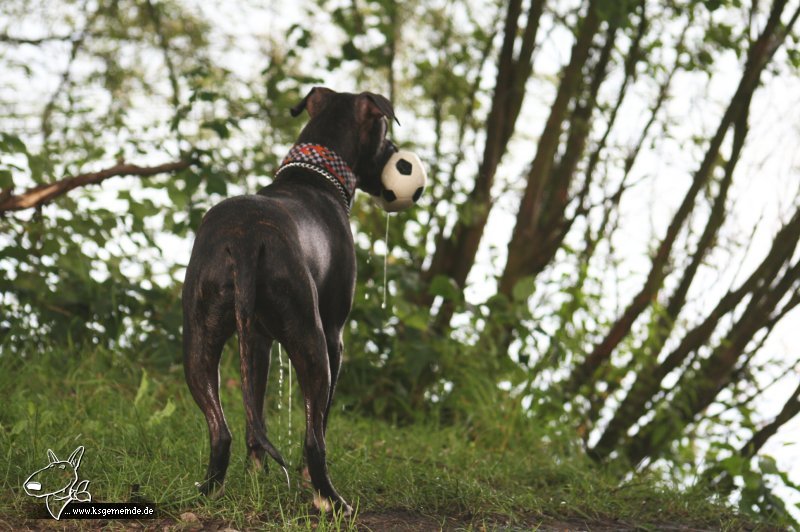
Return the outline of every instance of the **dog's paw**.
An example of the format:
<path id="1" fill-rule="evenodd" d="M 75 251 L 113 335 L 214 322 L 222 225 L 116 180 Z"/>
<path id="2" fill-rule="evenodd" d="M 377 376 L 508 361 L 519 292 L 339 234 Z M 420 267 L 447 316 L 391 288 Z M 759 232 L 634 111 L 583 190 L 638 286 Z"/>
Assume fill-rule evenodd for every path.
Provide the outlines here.
<path id="1" fill-rule="evenodd" d="M 268 471 L 268 465 L 263 459 L 263 453 L 250 452 L 248 456 L 248 467 L 253 473 L 264 472 Z"/>
<path id="2" fill-rule="evenodd" d="M 320 495 L 316 490 L 313 495 L 313 503 L 316 509 L 323 513 L 330 512 L 333 508 L 331 503 L 329 499 Z"/>
<path id="3" fill-rule="evenodd" d="M 315 507 L 320 513 L 341 512 L 342 516 L 347 517 L 351 516 L 353 513 L 353 508 L 343 500 L 339 499 L 338 501 L 334 502 L 327 498 L 320 495 L 319 492 L 314 491 L 313 499 L 313 503 Z"/>
<path id="4" fill-rule="evenodd" d="M 218 499 L 224 495 L 224 485 L 217 482 L 206 481 L 201 483 L 199 482 L 195 482 L 195 486 L 201 494 L 211 499 Z"/>

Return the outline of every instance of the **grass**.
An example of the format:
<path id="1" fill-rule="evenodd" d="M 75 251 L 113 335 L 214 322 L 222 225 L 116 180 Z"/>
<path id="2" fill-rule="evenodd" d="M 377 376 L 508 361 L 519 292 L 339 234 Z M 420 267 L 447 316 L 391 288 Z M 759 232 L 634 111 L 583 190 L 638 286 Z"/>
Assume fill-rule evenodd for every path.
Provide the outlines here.
<path id="1" fill-rule="evenodd" d="M 214 501 L 199 497 L 193 485 L 205 472 L 208 444 L 206 424 L 184 385 L 182 366 L 142 362 L 129 353 L 114 353 L 101 349 L 80 352 L 67 350 L 0 356 L 0 396 L 5 404 L 0 409 L 0 486 L 0 525 L 38 527 L 47 521 L 30 519 L 42 502 L 28 497 L 20 487 L 29 474 L 45 465 L 48 447 L 64 460 L 79 444 L 86 447 L 79 478 L 89 480 L 93 501 L 128 502 L 134 485 L 143 498 L 158 503 L 159 520 L 142 522 L 148 527 L 181 526 L 191 512 L 203 525 L 282 530 L 347 530 L 357 528 L 383 529 L 401 525 L 422 528 L 518 527 L 522 529 L 587 527 L 595 529 L 688 527 L 736 530 L 763 527 L 698 493 L 673 491 L 648 478 L 637 478 L 622 487 L 570 445 L 541 433 L 499 408 L 490 422 L 451 426 L 420 424 L 402 427 L 340 411 L 332 413 L 328 441 L 331 476 L 340 493 L 357 509 L 355 517 L 318 517 L 311 504 L 311 490 L 300 480 L 302 413 L 296 387 L 290 439 L 287 409 L 288 384 L 281 386 L 283 402 L 279 411 L 277 371 L 272 371 L 267 421 L 271 438 L 292 466 L 289 487 L 277 465 L 265 472 L 251 473 L 245 463 L 243 408 L 238 383 L 238 362 L 232 353 L 226 352 L 222 368 L 222 400 L 235 439 L 224 497 Z M 88 521 L 60 522 L 74 527 L 95 528 L 103 523 Z"/>

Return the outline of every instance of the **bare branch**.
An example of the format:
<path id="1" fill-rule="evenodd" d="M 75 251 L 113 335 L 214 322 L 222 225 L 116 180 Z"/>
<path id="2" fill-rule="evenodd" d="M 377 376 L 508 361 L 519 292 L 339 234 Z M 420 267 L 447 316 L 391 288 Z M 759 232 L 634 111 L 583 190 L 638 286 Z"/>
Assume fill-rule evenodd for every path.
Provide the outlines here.
<path id="1" fill-rule="evenodd" d="M 508 245 L 508 257 L 498 285 L 498 292 L 507 295 L 511 293 L 516 282 L 526 274 L 533 255 L 540 251 L 534 243 L 536 228 L 542 214 L 545 189 L 550 177 L 569 105 L 573 100 L 581 86 L 582 80 L 582 70 L 590 55 L 593 39 L 599 28 L 601 20 L 597 14 L 595 2 L 590 2 L 572 47 L 569 63 L 563 68 L 557 92 L 537 146 L 537 150 L 526 176 L 526 186 L 521 199 L 511 239 Z"/>
<path id="2" fill-rule="evenodd" d="M 800 384 L 798 386 L 785 403 L 781 411 L 774 420 L 753 434 L 751 440 L 746 443 L 740 451 L 741 455 L 749 458 L 755 455 L 763 446 L 778 430 L 782 426 L 795 417 L 800 411 Z"/>
<path id="3" fill-rule="evenodd" d="M 150 0 L 147 0 L 147 6 L 149 15 L 154 26 L 167 70 L 169 80 L 172 91 L 171 101 L 176 112 L 180 106 L 180 89 L 177 77 L 176 69 L 172 60 L 169 45 L 169 41 L 163 30 L 159 11 Z"/>
<path id="4" fill-rule="evenodd" d="M 51 118 L 57 100 L 59 96 L 71 83 L 72 67 L 78 55 L 82 48 L 92 26 L 93 26 L 101 11 L 98 9 L 88 17 L 84 27 L 77 37 L 72 39 L 72 44 L 68 61 L 58 86 L 46 104 L 42 112 L 41 119 L 41 129 L 44 143 L 46 143 L 52 132 Z M 86 10 L 85 2 L 82 10 Z"/>
<path id="5" fill-rule="evenodd" d="M 147 177 L 163 173 L 175 172 L 187 168 L 193 164 L 191 161 L 182 160 L 151 167 L 143 167 L 131 164 L 122 163 L 98 172 L 87 173 L 65 178 L 53 183 L 40 185 L 29 189 L 21 194 L 9 194 L 9 191 L 0 191 L 0 214 L 10 211 L 15 211 L 38 207 L 76 188 L 92 184 L 97 184 L 111 177 L 132 175 L 142 177 Z"/>
<path id="6" fill-rule="evenodd" d="M 470 85 L 470 89 L 465 101 L 464 107 L 465 111 L 458 119 L 458 131 L 457 135 L 455 157 L 450 167 L 450 171 L 438 202 L 451 202 L 454 194 L 457 173 L 465 158 L 466 148 L 464 144 L 468 129 L 474 121 L 475 105 L 484 78 L 482 73 L 493 48 L 492 39 L 486 39 L 484 45 L 480 51 L 480 57 L 474 70 L 475 76 Z M 446 223 L 446 214 L 437 214 L 434 203 L 429 210 L 432 222 L 423 228 L 422 237 L 423 241 L 436 243 L 442 239 Z M 441 181 L 438 177 L 440 173 L 439 160 L 442 156 L 440 151 L 441 145 L 441 118 L 437 116 L 441 111 L 441 107 L 437 98 L 434 104 L 434 118 L 436 122 L 436 142 L 434 146 L 434 164 L 430 173 L 432 182 L 431 190 Z M 502 20 L 502 12 L 499 10 L 496 16 L 496 21 Z M 494 22 L 491 27 L 495 27 L 498 22 Z M 431 304 L 429 299 L 426 304 Z"/>
<path id="7" fill-rule="evenodd" d="M 69 41 L 73 39 L 73 34 L 57 36 L 57 35 L 35 38 L 28 38 L 12 36 L 4 33 L 5 34 L 0 34 L 0 43 L 5 43 L 13 45 L 40 45 L 48 42 L 63 41 Z"/>

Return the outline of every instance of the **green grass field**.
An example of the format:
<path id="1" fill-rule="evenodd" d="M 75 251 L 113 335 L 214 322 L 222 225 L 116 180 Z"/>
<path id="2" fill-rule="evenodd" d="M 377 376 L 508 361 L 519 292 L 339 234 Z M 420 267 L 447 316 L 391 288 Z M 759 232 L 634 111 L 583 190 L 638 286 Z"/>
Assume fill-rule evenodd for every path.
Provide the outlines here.
<path id="1" fill-rule="evenodd" d="M 295 386 L 291 439 L 287 412 L 288 378 L 283 382 L 281 410 L 276 370 L 271 375 L 267 420 L 271 438 L 291 465 L 291 486 L 287 486 L 282 472 L 274 464 L 267 473 L 248 471 L 245 461 L 244 424 L 236 356 L 227 351 L 222 368 L 223 405 L 235 439 L 224 497 L 211 501 L 200 497 L 193 486 L 205 471 L 208 448 L 205 420 L 187 392 L 181 365 L 143 364 L 129 353 L 59 351 L 0 357 L 0 436 L 1 466 L 0 528 L 56 526 L 56 522 L 32 517 L 41 513 L 42 501 L 26 496 L 21 486 L 29 474 L 46 465 L 48 447 L 64 460 L 79 444 L 86 448 L 79 472 L 81 479 L 88 479 L 94 502 L 128 502 L 135 484 L 142 498 L 158 504 L 158 518 L 140 523 L 148 528 L 193 527 L 284 529 L 473 529 L 506 527 L 522 529 L 661 529 L 668 526 L 707 529 L 771 528 L 768 524 L 753 523 L 698 492 L 677 492 L 644 477 L 621 486 L 572 447 L 538 432 L 517 414 L 498 411 L 491 422 L 445 427 L 420 424 L 401 427 L 339 411 L 332 414 L 327 444 L 332 478 L 339 491 L 358 510 L 353 518 L 319 517 L 311 505 L 311 490 L 300 479 L 302 424 L 299 391 Z M 61 521 L 58 526 L 92 529 L 111 524 L 106 521 Z M 181 523 L 196 517 L 200 523 Z"/>

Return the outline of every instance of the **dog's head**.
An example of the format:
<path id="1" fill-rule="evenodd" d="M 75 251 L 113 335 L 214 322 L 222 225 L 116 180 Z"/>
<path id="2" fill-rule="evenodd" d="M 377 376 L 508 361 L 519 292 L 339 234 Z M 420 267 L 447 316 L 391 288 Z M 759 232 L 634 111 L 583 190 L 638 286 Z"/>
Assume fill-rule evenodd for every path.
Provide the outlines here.
<path id="1" fill-rule="evenodd" d="M 381 194 L 381 173 L 390 156 L 398 150 L 386 136 L 389 120 L 396 120 L 391 102 L 382 95 L 369 92 L 363 92 L 359 94 L 347 93 L 339 93 L 324 87 L 314 87 L 299 104 L 291 109 L 292 116 L 297 116 L 305 109 L 311 118 L 298 138 L 298 142 L 320 144 L 334 151 L 347 162 L 358 178 L 358 187 L 368 193 L 376 196 Z"/>

